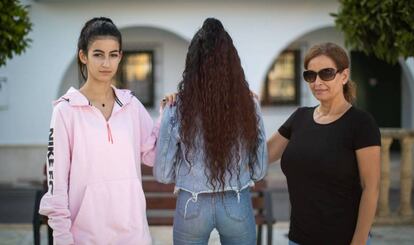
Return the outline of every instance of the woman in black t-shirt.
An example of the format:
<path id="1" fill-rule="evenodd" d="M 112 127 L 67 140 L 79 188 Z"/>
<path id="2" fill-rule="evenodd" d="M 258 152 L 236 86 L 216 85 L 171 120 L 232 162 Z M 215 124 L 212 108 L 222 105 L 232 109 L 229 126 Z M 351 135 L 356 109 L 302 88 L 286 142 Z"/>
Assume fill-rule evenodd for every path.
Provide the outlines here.
<path id="1" fill-rule="evenodd" d="M 306 55 L 304 64 L 305 70 L 303 75 L 316 99 L 321 103 L 315 107 L 305 107 L 297 109 L 268 141 L 269 162 L 273 162 L 281 158 L 281 167 L 287 179 L 291 205 L 291 213 L 289 237 L 289 244 L 312 245 L 330 245 L 369 244 L 369 233 L 375 214 L 379 190 L 380 166 L 380 135 L 378 127 L 372 117 L 367 113 L 352 106 L 352 102 L 355 94 L 353 84 L 349 79 L 349 59 L 344 49 L 333 43 L 324 43 L 312 47 Z"/>

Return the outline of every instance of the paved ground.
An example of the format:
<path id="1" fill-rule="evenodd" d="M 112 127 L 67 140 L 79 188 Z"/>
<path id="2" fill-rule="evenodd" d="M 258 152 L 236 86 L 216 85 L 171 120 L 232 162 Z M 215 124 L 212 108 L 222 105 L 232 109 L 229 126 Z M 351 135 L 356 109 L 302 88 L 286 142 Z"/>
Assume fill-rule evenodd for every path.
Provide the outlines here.
<path id="1" fill-rule="evenodd" d="M 30 224 L 32 219 L 34 204 L 35 188 L 32 186 L 21 187 L 11 186 L 0 186 L 0 245 L 26 245 L 33 244 L 32 228 Z M 278 164 L 270 167 L 267 179 L 269 187 L 272 191 L 273 207 L 274 213 L 277 220 L 277 224 L 273 226 L 274 237 L 273 242 L 274 245 L 283 244 L 287 244 L 287 240 L 286 235 L 288 231 L 289 213 L 289 198 L 286 186 L 285 178 Z M 377 226 L 372 229 L 373 236 L 372 241 L 372 245 L 395 245 L 414 244 L 414 226 Z M 391 210 L 396 210 L 399 202 L 399 194 L 398 183 L 399 174 L 398 161 L 392 161 L 390 203 Z M 171 240 L 172 236 L 172 227 L 150 227 L 154 241 L 154 245 L 172 244 Z M 210 244 L 219 244 L 217 234 L 213 233 L 210 238 Z M 46 244 L 46 232 L 44 228 L 42 231 L 42 244 Z M 412 195 L 413 199 L 412 204 L 414 204 L 414 195 Z"/>
<path id="2" fill-rule="evenodd" d="M 372 231 L 373 235 L 371 245 L 414 245 L 414 226 L 403 226 L 391 227 L 387 227 L 374 227 Z M 33 244 L 33 240 L 31 226 L 27 224 L 0 224 L 0 245 L 28 245 Z M 172 227 L 150 227 L 154 245 L 168 245 L 172 244 Z M 273 226 L 273 232 L 274 236 L 273 241 L 273 245 L 284 245 L 288 243 L 286 236 L 288 229 L 288 222 L 281 222 Z M 220 245 L 218 237 L 216 232 L 213 232 L 210 239 L 209 245 Z M 47 244 L 46 235 L 46 229 L 43 229 L 41 234 L 42 238 L 41 244 Z"/>
<path id="3" fill-rule="evenodd" d="M 26 224 L 19 224 L 15 225 L 9 224 L 7 225 L 0 225 L 0 245 L 26 245 L 33 244 L 33 239 L 31 230 L 31 226 Z M 172 227 L 150 227 L 151 234 L 153 238 L 153 245 L 167 245 L 172 244 Z M 287 244 L 287 239 L 285 235 L 287 232 L 288 223 L 284 223 L 275 225 L 274 230 L 274 234 L 273 245 L 282 244 Z M 217 232 L 213 232 L 210 238 L 209 244 L 213 245 L 220 244 Z M 41 236 L 42 237 L 41 244 L 47 244 L 46 233 L 46 229 L 43 229 Z"/>

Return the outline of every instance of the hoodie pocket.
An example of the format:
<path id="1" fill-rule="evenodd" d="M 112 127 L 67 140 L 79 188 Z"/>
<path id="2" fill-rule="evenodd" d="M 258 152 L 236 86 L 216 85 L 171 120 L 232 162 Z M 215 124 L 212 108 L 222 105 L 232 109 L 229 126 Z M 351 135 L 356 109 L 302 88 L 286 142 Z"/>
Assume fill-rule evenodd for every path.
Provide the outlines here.
<path id="1" fill-rule="evenodd" d="M 127 180 L 121 180 L 96 183 L 87 186 L 84 197 L 77 215 L 73 223 L 72 229 L 75 240 L 82 241 L 87 241 L 96 244 L 130 244 L 139 241 L 143 241 L 150 240 L 149 232 L 145 210 L 146 208 L 145 199 L 140 180 L 136 179 L 131 179 Z"/>

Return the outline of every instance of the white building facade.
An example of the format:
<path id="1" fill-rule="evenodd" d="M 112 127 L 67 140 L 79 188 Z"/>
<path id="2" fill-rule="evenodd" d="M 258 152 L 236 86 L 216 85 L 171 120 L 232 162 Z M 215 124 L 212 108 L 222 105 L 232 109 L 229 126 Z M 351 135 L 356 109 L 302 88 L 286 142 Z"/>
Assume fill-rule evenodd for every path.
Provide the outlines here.
<path id="1" fill-rule="evenodd" d="M 193 35 L 207 17 L 214 17 L 220 19 L 231 36 L 239 53 L 246 76 L 253 91 L 262 95 L 269 71 L 281 53 L 286 50 L 297 50 L 300 64 L 306 49 L 316 43 L 329 41 L 344 45 L 343 35 L 334 28 L 334 19 L 328 14 L 336 12 L 339 7 L 337 1 L 325 0 L 262 0 L 252 1 L 242 0 L 226 1 L 214 0 L 207 1 L 197 0 L 147 0 L 97 1 L 41 0 L 33 1 L 27 0 L 21 2 L 30 6 L 30 17 L 33 24 L 33 29 L 29 36 L 33 41 L 25 53 L 10 60 L 5 67 L 0 68 L 0 78 L 4 81 L 0 95 L 0 183 L 13 184 L 29 183 L 42 180 L 50 118 L 52 110 L 51 102 L 64 93 L 69 86 L 79 87 L 76 59 L 76 46 L 79 33 L 85 21 L 96 16 L 109 16 L 123 33 L 124 51 L 131 52 L 148 51 L 152 53 L 154 105 L 146 108 L 156 117 L 158 104 L 164 94 L 175 91 L 182 74 L 188 45 Z M 290 103 L 272 104 L 263 106 L 266 130 L 269 137 L 276 130 L 298 106 L 309 106 L 317 104 L 309 91 L 305 82 L 301 78 L 295 88 L 298 94 L 298 99 Z M 402 61 L 402 127 L 413 128 L 414 61 Z"/>

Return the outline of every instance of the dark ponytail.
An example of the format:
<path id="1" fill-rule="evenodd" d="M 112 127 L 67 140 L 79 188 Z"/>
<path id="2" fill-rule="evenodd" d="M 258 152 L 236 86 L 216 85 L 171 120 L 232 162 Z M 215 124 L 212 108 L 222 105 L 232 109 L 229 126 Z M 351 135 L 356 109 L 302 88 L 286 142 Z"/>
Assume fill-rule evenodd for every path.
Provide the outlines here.
<path id="1" fill-rule="evenodd" d="M 81 31 L 80 35 L 78 39 L 77 52 L 77 56 L 78 68 L 83 80 L 87 80 L 87 69 L 86 65 L 82 63 L 79 57 L 79 52 L 81 49 L 86 56 L 91 43 L 99 37 L 106 36 L 114 37 L 119 43 L 120 51 L 122 50 L 122 37 L 120 32 L 111 19 L 106 17 L 96 17 L 87 21 L 83 27 Z"/>

